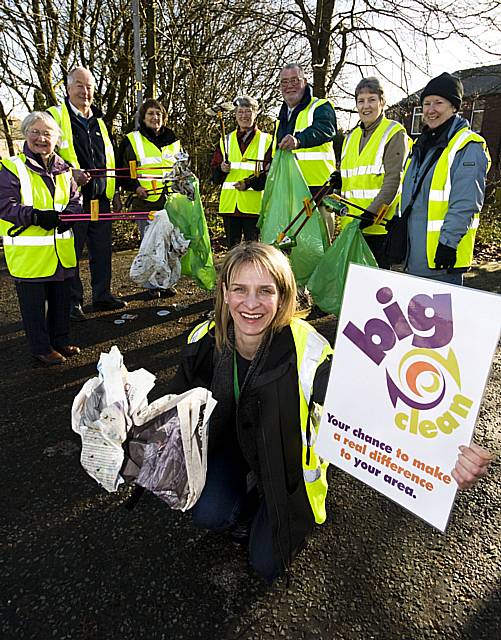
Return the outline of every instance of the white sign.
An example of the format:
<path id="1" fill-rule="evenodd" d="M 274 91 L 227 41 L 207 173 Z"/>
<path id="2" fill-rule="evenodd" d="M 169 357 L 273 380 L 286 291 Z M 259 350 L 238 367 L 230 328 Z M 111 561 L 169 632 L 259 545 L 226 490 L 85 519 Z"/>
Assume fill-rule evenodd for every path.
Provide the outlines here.
<path id="1" fill-rule="evenodd" d="M 457 459 L 459 445 L 470 443 L 493 357 L 499 338 L 501 319 L 501 296 L 384 270 L 352 264 L 349 269 L 339 321 L 334 355 L 321 424 L 315 448 L 318 454 L 406 508 L 444 532 L 458 487 L 450 475 Z"/>

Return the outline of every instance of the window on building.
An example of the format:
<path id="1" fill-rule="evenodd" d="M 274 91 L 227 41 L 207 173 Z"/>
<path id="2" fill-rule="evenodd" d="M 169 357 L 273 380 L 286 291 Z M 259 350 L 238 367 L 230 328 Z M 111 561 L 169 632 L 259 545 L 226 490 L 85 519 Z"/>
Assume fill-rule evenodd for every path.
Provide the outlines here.
<path id="1" fill-rule="evenodd" d="M 477 100 L 473 102 L 472 106 L 470 122 L 471 129 L 479 134 L 481 132 L 484 114 L 484 110 L 485 104 L 484 100 Z"/>
<path id="2" fill-rule="evenodd" d="M 411 129 L 411 135 L 419 135 L 421 132 L 423 123 L 422 120 L 422 116 L 423 114 L 421 106 L 416 106 L 413 110 L 412 122 Z"/>

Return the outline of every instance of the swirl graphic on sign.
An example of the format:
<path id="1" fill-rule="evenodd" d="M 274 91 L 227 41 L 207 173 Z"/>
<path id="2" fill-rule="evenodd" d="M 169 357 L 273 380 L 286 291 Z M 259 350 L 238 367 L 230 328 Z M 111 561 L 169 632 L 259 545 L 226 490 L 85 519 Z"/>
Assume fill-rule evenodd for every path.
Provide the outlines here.
<path id="1" fill-rule="evenodd" d="M 409 351 L 402 358 L 398 367 L 398 377 L 396 382 L 391 376 L 387 369 L 386 372 L 387 385 L 390 399 L 395 408 L 399 399 L 409 407 L 420 410 L 432 409 L 440 404 L 444 398 L 449 381 L 453 381 L 460 390 L 460 373 L 457 359 L 452 349 L 449 349 L 447 356 L 443 356 L 431 349 L 417 348 Z"/>

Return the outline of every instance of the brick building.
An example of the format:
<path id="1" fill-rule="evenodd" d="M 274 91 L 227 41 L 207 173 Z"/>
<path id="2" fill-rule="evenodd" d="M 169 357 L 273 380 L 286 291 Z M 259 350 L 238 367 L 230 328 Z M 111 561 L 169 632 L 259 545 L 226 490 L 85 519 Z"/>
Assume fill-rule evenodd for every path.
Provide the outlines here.
<path id="1" fill-rule="evenodd" d="M 453 73 L 460 78 L 464 87 L 464 98 L 460 114 L 468 120 L 473 130 L 479 133 L 485 138 L 491 155 L 492 165 L 488 178 L 491 183 L 501 186 L 501 64 L 457 71 Z M 422 126 L 422 110 L 419 97 L 423 88 L 388 109 L 388 117 L 398 120 L 405 126 L 407 131 L 412 138 L 416 138 L 420 133 Z"/>

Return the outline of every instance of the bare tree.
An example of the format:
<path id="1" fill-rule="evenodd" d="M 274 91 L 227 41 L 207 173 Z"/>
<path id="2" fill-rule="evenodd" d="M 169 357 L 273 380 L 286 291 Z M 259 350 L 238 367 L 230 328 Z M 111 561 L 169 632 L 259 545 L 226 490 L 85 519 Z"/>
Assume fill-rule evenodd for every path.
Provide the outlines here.
<path id="1" fill-rule="evenodd" d="M 73 66 L 80 64 L 89 68 L 97 78 L 97 95 L 106 114 L 107 120 L 110 124 L 120 111 L 126 98 L 130 79 L 130 45 L 131 29 L 126 0 L 119 0 L 108 5 L 98 0 L 38 0 L 24 1 L 0 0 L 0 22 L 10 27 L 0 31 L 0 67 L 4 75 L 4 85 L 19 98 L 26 108 L 42 109 L 59 102 L 64 93 L 64 86 L 67 74 Z"/>
<path id="2" fill-rule="evenodd" d="M 501 33 L 501 14 L 498 0 L 481 0 L 473 4 L 467 0 L 358 0 L 280 0 L 262 9 L 258 7 L 253 10 L 254 18 L 267 25 L 273 25 L 277 32 L 295 35 L 296 39 L 308 46 L 315 95 L 322 97 L 343 89 L 343 71 L 357 69 L 361 76 L 376 73 L 383 75 L 384 64 L 392 64 L 400 70 L 400 86 L 407 91 L 410 74 L 416 67 L 426 72 L 430 47 L 455 35 L 479 52 L 495 55 Z M 229 0 L 226 6 L 229 11 L 239 13 L 246 12 L 243 4 Z M 487 31 L 495 35 L 487 43 L 485 35 Z"/>

